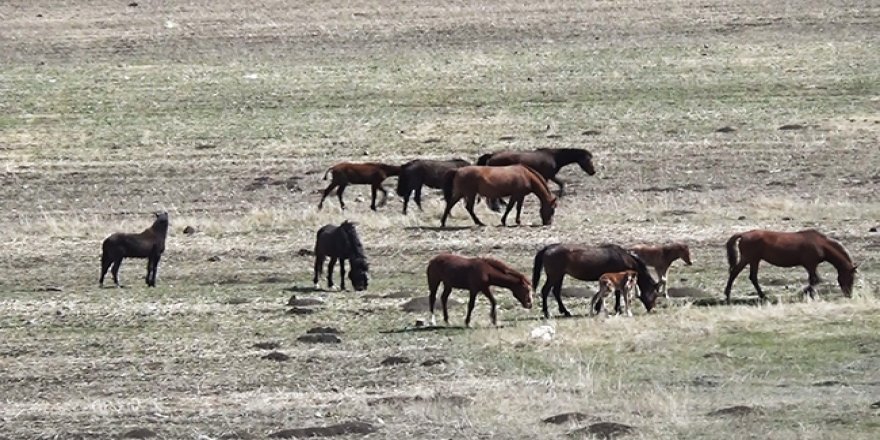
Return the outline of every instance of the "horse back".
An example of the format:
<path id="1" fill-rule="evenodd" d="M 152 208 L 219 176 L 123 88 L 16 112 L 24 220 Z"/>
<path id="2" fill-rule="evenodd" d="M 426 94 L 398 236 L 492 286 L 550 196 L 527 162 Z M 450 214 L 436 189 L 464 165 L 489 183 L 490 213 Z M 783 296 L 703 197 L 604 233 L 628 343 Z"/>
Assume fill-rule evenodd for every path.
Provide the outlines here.
<path id="1" fill-rule="evenodd" d="M 150 230 L 135 234 L 127 233 L 115 233 L 106 238 L 102 244 L 102 250 L 105 255 L 112 256 L 118 258 L 122 257 L 135 258 L 147 258 L 157 253 L 160 254 L 164 251 L 164 240 L 160 243 L 153 239 L 154 237 L 146 234 Z"/>
<path id="2" fill-rule="evenodd" d="M 527 166 L 533 169 L 546 179 L 555 174 L 555 161 L 552 153 L 545 151 L 538 150 L 536 151 L 504 152 L 493 155 L 486 163 L 490 166 L 502 166 L 519 164 Z"/>

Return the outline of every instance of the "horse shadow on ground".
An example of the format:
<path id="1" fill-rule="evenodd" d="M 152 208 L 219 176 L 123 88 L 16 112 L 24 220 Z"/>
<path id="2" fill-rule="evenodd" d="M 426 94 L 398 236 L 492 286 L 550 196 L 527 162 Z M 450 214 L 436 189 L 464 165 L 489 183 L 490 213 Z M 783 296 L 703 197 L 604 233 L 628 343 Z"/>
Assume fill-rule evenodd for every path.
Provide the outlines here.
<path id="1" fill-rule="evenodd" d="M 384 334 L 397 334 L 404 333 L 427 332 L 434 332 L 455 333 L 475 329 L 462 326 L 449 326 L 427 325 L 429 326 L 415 327 L 406 327 L 399 329 L 380 330 L 379 333 Z"/>
<path id="2" fill-rule="evenodd" d="M 469 226 L 445 226 L 447 227 L 439 226 L 409 226 L 404 228 L 404 230 L 413 231 L 452 231 L 469 230 L 475 227 Z"/>
<path id="3" fill-rule="evenodd" d="M 282 289 L 286 292 L 303 293 L 330 292 L 334 292 L 337 293 L 341 291 L 337 290 L 327 289 L 311 286 L 301 286 L 296 285 L 289 287 Z"/>

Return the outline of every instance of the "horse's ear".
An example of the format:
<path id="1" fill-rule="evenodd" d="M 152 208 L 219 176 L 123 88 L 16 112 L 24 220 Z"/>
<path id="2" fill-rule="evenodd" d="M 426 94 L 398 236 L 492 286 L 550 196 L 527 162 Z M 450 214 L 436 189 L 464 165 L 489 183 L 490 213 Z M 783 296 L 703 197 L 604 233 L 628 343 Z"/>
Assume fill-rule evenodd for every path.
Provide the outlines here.
<path id="1" fill-rule="evenodd" d="M 859 266 L 859 265 L 860 264 L 856 263 L 852 265 L 854 266 L 853 267 L 852 271 L 854 274 L 857 270 Z"/>

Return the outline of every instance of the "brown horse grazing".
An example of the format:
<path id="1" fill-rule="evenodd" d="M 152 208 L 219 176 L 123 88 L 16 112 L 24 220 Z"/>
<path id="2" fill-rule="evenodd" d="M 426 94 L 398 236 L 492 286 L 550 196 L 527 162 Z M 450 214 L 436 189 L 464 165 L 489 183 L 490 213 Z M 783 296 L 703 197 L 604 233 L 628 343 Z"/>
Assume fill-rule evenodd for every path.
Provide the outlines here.
<path id="1" fill-rule="evenodd" d="M 599 279 L 600 290 L 593 297 L 591 301 L 591 314 L 598 314 L 599 310 L 604 308 L 605 300 L 609 294 L 614 293 L 615 295 L 617 304 L 623 303 L 623 312 L 628 316 L 632 317 L 631 304 L 633 291 L 636 287 L 638 276 L 637 272 L 630 270 L 626 271 L 602 274 Z M 616 306 L 616 311 L 619 315 L 622 311 Z M 597 304 L 600 300 L 603 304 Z"/>
<path id="2" fill-rule="evenodd" d="M 592 159 L 592 155 L 588 150 L 573 148 L 554 149 L 540 148 L 532 151 L 502 151 L 480 156 L 477 161 L 477 165 L 494 166 L 503 166 L 517 164 L 523 164 L 535 170 L 546 179 L 555 182 L 559 187 L 559 197 L 564 194 L 564 182 L 556 177 L 561 168 L 573 163 L 577 163 L 585 173 L 592 176 L 596 173 Z M 488 202 L 491 209 L 498 211 L 500 207 L 497 199 L 490 199 Z"/>
<path id="3" fill-rule="evenodd" d="M 637 284 L 640 291 L 639 298 L 648 312 L 652 310 L 656 301 L 658 284 L 654 282 L 645 264 L 639 257 L 619 246 L 611 244 L 596 246 L 582 246 L 562 244 L 551 244 L 540 250 L 535 256 L 533 272 L 533 288 L 537 289 L 542 267 L 547 275 L 547 279 L 541 291 L 542 299 L 542 310 L 545 318 L 549 318 L 547 299 L 550 292 L 552 290 L 559 306 L 559 312 L 567 317 L 572 316 L 562 303 L 560 292 L 565 274 L 584 281 L 597 281 L 604 273 L 634 270 L 638 275 Z"/>
<path id="4" fill-rule="evenodd" d="M 353 223 L 345 221 L 339 226 L 326 225 L 318 230 L 314 251 L 315 255 L 314 274 L 313 280 L 316 290 L 318 286 L 318 281 L 321 274 L 324 258 L 330 257 L 327 278 L 329 288 L 333 288 L 332 275 L 337 258 L 340 263 L 340 277 L 341 289 L 345 290 L 345 260 L 349 260 L 350 267 L 349 278 L 356 291 L 366 290 L 368 286 L 368 272 L 369 268 L 362 244 Z"/>
<path id="5" fill-rule="evenodd" d="M 446 205 L 441 221 L 441 226 L 445 227 L 447 219 L 452 208 L 462 198 L 466 198 L 466 208 L 474 222 L 480 226 L 484 225 L 477 217 L 473 209 L 478 195 L 482 195 L 486 197 L 499 197 L 510 196 L 511 200 L 502 218 L 502 224 L 506 226 L 506 219 L 515 203 L 517 206 L 516 223 L 520 225 L 520 215 L 524 199 L 527 194 L 533 193 L 537 196 L 541 204 L 540 213 L 543 225 L 550 225 L 555 211 L 557 199 L 550 193 L 544 178 L 534 170 L 524 165 L 512 165 L 500 167 L 476 166 L 466 166 L 450 171 L 446 174 L 443 188 Z"/>
<path id="6" fill-rule="evenodd" d="M 628 249 L 637 255 L 649 266 L 654 268 L 658 276 L 662 292 L 666 298 L 669 298 L 667 290 L 667 272 L 672 263 L 680 258 L 686 265 L 691 266 L 692 264 L 688 245 L 678 242 L 661 245 L 638 245 L 632 246 Z"/>
<path id="7" fill-rule="evenodd" d="M 147 258 L 147 270 L 145 280 L 148 287 L 155 287 L 159 261 L 165 249 L 165 244 L 169 223 L 168 212 L 155 212 L 156 219 L 152 225 L 141 233 L 115 233 L 106 238 L 102 244 L 101 271 L 99 286 L 103 287 L 104 280 L 107 270 L 112 265 L 111 272 L 115 286 L 121 287 L 118 278 L 118 272 L 123 258 Z"/>
<path id="8" fill-rule="evenodd" d="M 532 295 L 529 280 L 522 274 L 511 268 L 504 263 L 494 258 L 470 258 L 444 253 L 431 258 L 426 271 L 430 293 L 429 299 L 431 315 L 431 325 L 436 325 L 434 306 L 437 290 L 441 281 L 445 286 L 441 297 L 443 310 L 444 322 L 449 325 L 447 306 L 448 298 L 453 288 L 468 289 L 470 294 L 465 325 L 469 327 L 477 293 L 481 292 L 489 299 L 491 306 L 490 315 L 493 325 L 497 326 L 496 302 L 489 286 L 497 286 L 509 289 L 524 308 L 530 309 L 532 305 Z"/>
<path id="9" fill-rule="evenodd" d="M 858 265 L 853 263 L 848 253 L 840 243 L 813 229 L 794 232 L 781 232 L 762 230 L 753 230 L 733 235 L 726 244 L 730 275 L 725 290 L 725 297 L 729 305 L 732 285 L 735 279 L 747 265 L 751 266 L 749 278 L 762 301 L 766 298 L 758 283 L 758 273 L 759 265 L 762 260 L 779 267 L 790 267 L 801 266 L 805 268 L 808 274 L 808 285 L 802 291 L 804 298 L 808 293 L 811 299 L 815 297 L 815 287 L 821 281 L 816 271 L 818 265 L 823 262 L 830 262 L 838 271 L 838 283 L 844 295 L 850 298 Z M 737 261 L 737 240 L 741 258 Z"/>
<path id="10" fill-rule="evenodd" d="M 328 174 L 332 173 L 332 181 L 324 191 L 318 206 L 318 210 L 322 209 L 324 199 L 331 193 L 334 188 L 338 187 L 337 194 L 341 208 L 346 209 L 343 200 L 343 192 L 348 185 L 371 185 L 371 209 L 376 211 L 376 199 L 377 191 L 384 193 L 380 205 L 384 205 L 387 199 L 387 192 L 382 185 L 383 180 L 391 176 L 396 176 L 400 174 L 400 166 L 369 162 L 367 163 L 359 163 L 341 162 L 328 169 L 324 176 L 325 181 Z"/>
<path id="11" fill-rule="evenodd" d="M 434 160 L 416 159 L 401 166 L 400 174 L 398 178 L 397 190 L 397 194 L 402 197 L 404 201 L 403 208 L 403 214 L 406 215 L 410 196 L 414 192 L 414 200 L 419 209 L 422 210 L 421 201 L 421 194 L 423 185 L 432 188 L 441 189 L 444 182 L 444 176 L 448 171 L 465 166 L 470 165 L 470 163 L 462 159 L 453 159 L 444 161 Z"/>

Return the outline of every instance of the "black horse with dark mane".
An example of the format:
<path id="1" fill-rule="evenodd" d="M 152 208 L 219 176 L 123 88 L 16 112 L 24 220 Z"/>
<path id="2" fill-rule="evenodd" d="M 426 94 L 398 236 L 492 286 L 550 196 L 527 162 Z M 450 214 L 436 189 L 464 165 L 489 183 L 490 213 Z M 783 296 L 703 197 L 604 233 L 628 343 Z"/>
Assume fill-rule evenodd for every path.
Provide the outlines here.
<path id="1" fill-rule="evenodd" d="M 502 151 L 481 155 L 477 161 L 477 165 L 488 166 L 504 166 L 516 164 L 525 165 L 535 170 L 546 179 L 555 182 L 559 187 L 559 196 L 563 196 L 565 183 L 556 177 L 561 168 L 573 163 L 577 163 L 585 173 L 592 176 L 596 173 L 592 159 L 592 155 L 587 149 L 573 148 L 540 148 L 531 151 Z M 488 201 L 491 208 L 496 211 L 501 208 L 496 198 Z"/>
<path id="2" fill-rule="evenodd" d="M 155 212 L 156 219 L 150 227 L 139 233 L 115 233 L 106 238 L 102 244 L 101 271 L 99 284 L 102 288 L 107 270 L 112 266 L 111 272 L 115 285 L 119 288 L 118 272 L 123 258 L 144 258 L 148 259 L 145 281 L 148 286 L 155 287 L 159 260 L 165 249 L 165 244 L 169 223 L 168 212 Z"/>
<path id="3" fill-rule="evenodd" d="M 368 286 L 368 264 L 363 247 L 355 228 L 354 223 L 344 221 L 340 226 L 326 225 L 318 230 L 315 246 L 314 285 L 318 289 L 318 282 L 326 256 L 330 258 L 328 266 L 328 288 L 333 288 L 332 275 L 336 261 L 340 261 L 340 274 L 341 288 L 345 290 L 345 260 L 349 260 L 350 267 L 349 278 L 356 291 L 366 290 Z"/>
<path id="4" fill-rule="evenodd" d="M 467 161 L 462 159 L 438 160 L 417 159 L 406 163 L 401 168 L 400 174 L 398 177 L 397 194 L 403 198 L 403 214 L 406 214 L 410 196 L 415 193 L 413 199 L 420 210 L 422 209 L 421 202 L 421 197 L 422 187 L 426 186 L 437 189 L 442 189 L 444 182 L 444 178 L 447 172 L 471 164 Z"/>

